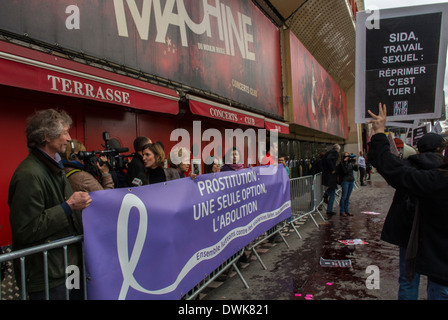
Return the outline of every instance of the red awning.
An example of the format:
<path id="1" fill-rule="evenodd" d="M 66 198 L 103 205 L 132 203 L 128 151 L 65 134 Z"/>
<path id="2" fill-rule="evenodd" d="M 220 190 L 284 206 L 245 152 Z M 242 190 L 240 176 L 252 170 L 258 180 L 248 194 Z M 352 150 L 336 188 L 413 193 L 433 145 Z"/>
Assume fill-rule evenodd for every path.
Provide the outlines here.
<path id="1" fill-rule="evenodd" d="M 242 125 L 254 126 L 255 127 L 264 128 L 264 117 L 253 113 L 238 109 L 222 104 L 201 98 L 189 95 L 187 98 L 189 99 L 189 105 L 191 110 L 193 114 L 199 115 L 211 118 L 230 122 Z"/>
<path id="2" fill-rule="evenodd" d="M 179 110 L 178 102 L 179 98 L 174 90 L 168 89 L 103 70 L 13 45 L 0 42 L 0 84 L 50 93 L 94 100 L 102 102 L 111 103 L 131 108 L 171 114 L 177 114 Z"/>
<path id="3" fill-rule="evenodd" d="M 289 134 L 289 124 L 282 122 L 276 120 L 270 119 L 265 118 L 265 128 L 268 130 L 277 130 L 279 134 L 280 133 L 285 134 Z"/>

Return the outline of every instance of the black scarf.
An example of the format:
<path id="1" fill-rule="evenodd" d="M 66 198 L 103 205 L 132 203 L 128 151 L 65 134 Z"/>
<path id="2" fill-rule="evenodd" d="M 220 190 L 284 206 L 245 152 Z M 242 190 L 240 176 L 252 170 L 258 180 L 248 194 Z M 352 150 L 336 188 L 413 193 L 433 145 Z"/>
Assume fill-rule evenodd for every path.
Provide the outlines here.
<path id="1" fill-rule="evenodd" d="M 149 168 L 146 170 L 147 176 L 148 184 L 153 184 L 163 182 L 167 181 L 166 180 L 165 172 L 163 168 L 162 167 L 158 167 L 154 169 Z"/>

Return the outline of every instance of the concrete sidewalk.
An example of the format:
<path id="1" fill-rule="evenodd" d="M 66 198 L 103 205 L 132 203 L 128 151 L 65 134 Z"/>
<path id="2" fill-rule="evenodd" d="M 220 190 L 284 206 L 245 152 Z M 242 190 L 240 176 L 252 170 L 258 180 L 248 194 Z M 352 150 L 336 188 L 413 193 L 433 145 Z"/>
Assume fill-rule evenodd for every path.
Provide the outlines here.
<path id="1" fill-rule="evenodd" d="M 335 202 L 334 210 L 338 214 L 331 217 L 324 223 L 318 215 L 314 217 L 319 224 L 319 228 L 309 219 L 299 230 L 303 239 L 299 239 L 296 233 L 291 232 L 285 236 L 290 248 L 281 242 L 269 247 L 270 243 L 260 249 L 260 255 L 268 269 L 264 270 L 253 256 L 251 262 L 241 271 L 250 288 L 246 289 L 238 276 L 228 278 L 217 288 L 206 290 L 200 299 L 207 300 L 396 300 L 398 288 L 398 247 L 380 240 L 380 236 L 386 214 L 392 201 L 394 191 L 379 174 L 375 173 L 367 185 L 354 189 L 350 201 L 350 211 L 355 216 L 347 217 L 339 217 L 339 207 Z M 352 267 L 321 267 L 321 258 L 332 260 L 350 260 Z M 426 277 L 422 277 L 420 288 L 420 299 L 426 299 Z M 346 245 L 338 240 L 361 239 L 366 244 Z M 378 274 L 375 282 L 370 281 L 366 284 L 367 278 L 371 279 Z M 362 212 L 374 212 L 379 214 L 366 214 Z"/>

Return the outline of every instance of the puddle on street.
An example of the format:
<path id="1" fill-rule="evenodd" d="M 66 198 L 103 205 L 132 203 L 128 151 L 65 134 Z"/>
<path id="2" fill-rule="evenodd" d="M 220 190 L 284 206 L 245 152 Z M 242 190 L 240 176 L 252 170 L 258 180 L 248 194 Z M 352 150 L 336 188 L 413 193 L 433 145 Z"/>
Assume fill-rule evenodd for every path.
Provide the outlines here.
<path id="1" fill-rule="evenodd" d="M 363 299 L 378 299 L 376 295 L 366 287 L 366 279 L 368 275 L 365 270 L 369 265 L 382 263 L 382 269 L 388 272 L 385 266 L 390 265 L 386 260 L 395 258 L 395 251 L 390 252 L 391 247 L 386 245 L 379 239 L 385 215 L 377 216 L 370 216 L 358 213 L 351 217 L 332 216 L 327 224 L 321 224 L 319 230 L 314 231 L 319 235 L 314 235 L 304 240 L 303 254 L 299 254 L 296 260 L 302 266 L 293 280 L 291 299 L 304 300 L 322 300 L 329 299 L 333 300 L 346 299 L 358 300 Z M 328 260 L 342 260 L 339 267 L 320 266 L 320 258 Z M 349 245 L 339 242 L 339 240 L 348 240 L 351 239 L 360 239 L 363 244 Z M 351 268 L 342 263 L 349 259 L 351 263 Z"/>
<path id="2" fill-rule="evenodd" d="M 324 223 L 317 218 L 320 228 L 315 227 L 309 219 L 310 228 L 305 231 L 306 236 L 300 240 L 300 246 L 295 249 L 282 249 L 266 271 L 254 272 L 247 282 L 255 284 L 250 289 L 240 291 L 238 298 L 243 299 L 258 299 L 275 300 L 280 299 L 303 300 L 367 300 L 396 299 L 398 270 L 398 248 L 380 240 L 381 233 L 386 215 L 391 203 L 394 190 L 383 181 L 369 181 L 367 186 L 354 191 L 350 200 L 350 208 L 354 216 L 342 217 L 337 214 L 328 218 Z M 366 281 L 370 273 L 366 272 L 368 266 L 377 266 L 381 272 L 381 290 L 367 289 Z M 338 241 L 360 239 L 362 244 L 348 245 Z M 337 267 L 329 267 L 330 260 L 341 260 Z M 345 261 L 350 259 L 351 267 L 346 267 Z M 365 214 L 360 212 L 373 212 L 378 214 Z M 335 212 L 340 210 L 335 203 Z M 296 237 L 296 233 L 292 233 L 292 237 Z M 324 208 L 323 213 L 326 218 Z"/>

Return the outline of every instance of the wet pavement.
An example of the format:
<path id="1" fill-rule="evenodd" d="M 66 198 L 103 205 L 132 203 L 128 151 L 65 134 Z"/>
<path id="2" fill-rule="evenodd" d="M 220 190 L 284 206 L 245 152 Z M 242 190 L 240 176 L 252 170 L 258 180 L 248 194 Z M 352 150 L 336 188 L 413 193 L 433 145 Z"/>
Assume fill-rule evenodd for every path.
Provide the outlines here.
<path id="1" fill-rule="evenodd" d="M 366 186 L 361 186 L 353 191 L 350 201 L 350 211 L 355 215 L 350 217 L 342 217 L 338 214 L 330 217 L 324 223 L 319 216 L 315 215 L 319 228 L 309 219 L 299 229 L 302 239 L 293 231 L 285 234 L 289 249 L 282 241 L 273 245 L 267 243 L 258 250 L 267 269 L 266 271 L 253 255 L 250 263 L 242 267 L 242 274 L 249 286 L 248 290 L 238 276 L 229 277 L 216 288 L 205 290 L 201 296 L 201 300 L 396 300 L 398 288 L 398 248 L 379 239 L 385 217 L 392 200 L 394 191 L 379 174 L 374 174 Z M 343 260 L 338 267 L 321 266 L 321 258 L 328 260 Z M 426 294 L 425 289 L 426 279 L 422 276 L 420 288 L 420 299 L 425 299 Z M 361 244 L 347 245 L 338 240 L 361 239 Z M 339 212 L 339 206 L 335 203 L 334 211 Z M 351 266 L 347 266 L 347 260 L 350 260 Z M 368 214 L 364 212 L 373 212 L 378 214 Z"/>

